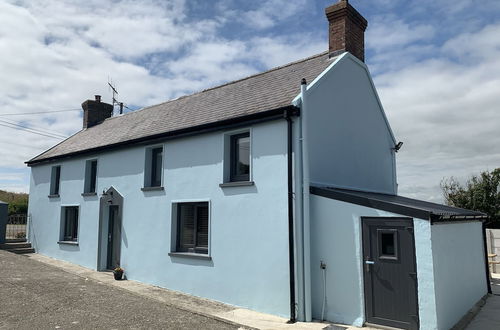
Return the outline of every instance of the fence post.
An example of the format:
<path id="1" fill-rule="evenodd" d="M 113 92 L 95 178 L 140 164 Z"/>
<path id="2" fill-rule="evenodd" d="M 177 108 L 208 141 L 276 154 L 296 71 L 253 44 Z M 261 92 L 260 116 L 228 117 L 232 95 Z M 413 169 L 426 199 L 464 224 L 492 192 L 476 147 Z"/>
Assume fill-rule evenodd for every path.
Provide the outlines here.
<path id="1" fill-rule="evenodd" d="M 6 236 L 6 232 L 8 217 L 8 204 L 1 201 L 0 202 L 0 244 L 6 243 L 5 242 Z"/>
<path id="2" fill-rule="evenodd" d="M 31 243 L 30 235 L 31 229 L 31 213 L 29 213 L 28 215 L 27 213 L 26 226 L 26 241 L 29 243 Z"/>

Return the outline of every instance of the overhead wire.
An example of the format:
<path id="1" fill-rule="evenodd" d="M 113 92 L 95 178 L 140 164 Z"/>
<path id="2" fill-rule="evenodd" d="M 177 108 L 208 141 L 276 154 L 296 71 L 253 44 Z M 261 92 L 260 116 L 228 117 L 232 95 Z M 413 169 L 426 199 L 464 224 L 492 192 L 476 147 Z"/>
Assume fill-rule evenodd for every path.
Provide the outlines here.
<path id="1" fill-rule="evenodd" d="M 47 114 L 64 112 L 77 111 L 81 111 L 81 109 L 80 109 L 74 108 L 76 109 L 68 109 L 49 111 L 32 112 L 26 113 L 6 113 L 4 114 L 0 113 L 0 116 L 15 116 L 28 115 L 43 114 Z"/>
<path id="2" fill-rule="evenodd" d="M 62 133 L 57 132 L 48 130 L 44 128 L 35 126 L 34 125 L 26 126 L 20 124 L 12 121 L 10 120 L 0 119 L 0 122 L 4 122 L 2 123 L 13 125 L 22 128 L 33 130 L 52 135 L 61 137 L 62 138 L 67 138 L 67 136 Z"/>
<path id="3" fill-rule="evenodd" d="M 58 139 L 63 140 L 64 138 L 57 136 L 46 134 L 39 132 L 26 129 L 14 126 L 9 126 L 5 124 L 0 123 L 0 126 L 6 127 L 10 128 L 27 132 L 43 136 Z"/>
<path id="4" fill-rule="evenodd" d="M 12 128 L 40 135 L 59 139 L 64 139 L 68 137 L 60 133 L 54 132 L 48 130 L 31 127 L 22 125 L 12 122 L 0 119 L 0 125 L 4 127 Z"/>

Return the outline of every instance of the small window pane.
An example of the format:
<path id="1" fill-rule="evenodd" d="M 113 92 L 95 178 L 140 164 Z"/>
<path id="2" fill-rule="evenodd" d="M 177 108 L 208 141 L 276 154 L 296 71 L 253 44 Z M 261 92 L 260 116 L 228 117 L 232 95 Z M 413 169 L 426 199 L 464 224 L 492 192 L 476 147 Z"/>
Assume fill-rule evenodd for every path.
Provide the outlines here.
<path id="1" fill-rule="evenodd" d="M 92 160 L 90 166 L 91 166 L 90 171 L 90 181 L 89 192 L 93 193 L 96 192 L 96 188 L 97 170 L 97 160 Z"/>
<path id="2" fill-rule="evenodd" d="M 51 177 L 50 194 L 53 195 L 59 195 L 60 185 L 60 173 L 61 167 L 59 166 L 53 166 L 51 172 Z"/>
<path id="3" fill-rule="evenodd" d="M 382 233 L 381 236 L 381 242 L 382 254 L 385 255 L 389 255 L 394 256 L 395 254 L 394 234 L 392 233 Z"/>
<path id="4" fill-rule="evenodd" d="M 162 161 L 162 158 L 163 148 L 156 148 L 152 150 L 151 155 L 152 156 L 151 161 L 151 186 L 156 187 L 162 186 L 161 185 Z"/>
<path id="5" fill-rule="evenodd" d="M 377 229 L 378 245 L 378 254 L 380 259 L 385 259 L 398 260 L 398 235 L 397 230 L 389 229 Z"/>
<path id="6" fill-rule="evenodd" d="M 64 227 L 63 240 L 66 241 L 77 241 L 78 237 L 78 207 L 65 207 L 64 218 Z"/>
<path id="7" fill-rule="evenodd" d="M 208 254 L 208 243 L 209 221 L 208 203 L 204 202 L 202 203 L 181 203 L 177 205 L 178 215 L 177 246 L 177 251 L 181 252 L 199 253 Z"/>
<path id="8" fill-rule="evenodd" d="M 206 206 L 199 206 L 197 209 L 197 247 L 204 248 L 208 248 L 208 228 L 209 224 L 208 211 L 208 207 Z"/>
<path id="9" fill-rule="evenodd" d="M 187 248 L 188 247 L 192 247 L 194 244 L 194 224 L 195 220 L 194 213 L 194 208 L 189 204 L 181 204 L 179 208 L 180 214 L 181 233 L 180 242 L 181 247 Z"/>
<path id="10" fill-rule="evenodd" d="M 236 134 L 238 135 L 231 136 L 231 181 L 249 181 L 250 165 L 250 138 L 249 133 Z"/>

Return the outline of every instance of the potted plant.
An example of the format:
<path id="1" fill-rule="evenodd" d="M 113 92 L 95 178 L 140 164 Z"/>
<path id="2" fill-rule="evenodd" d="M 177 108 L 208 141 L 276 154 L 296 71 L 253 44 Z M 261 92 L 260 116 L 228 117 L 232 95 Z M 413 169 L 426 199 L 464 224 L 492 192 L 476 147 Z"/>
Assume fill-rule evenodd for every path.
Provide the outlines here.
<path id="1" fill-rule="evenodd" d="M 124 271 L 124 269 L 120 267 L 118 267 L 113 270 L 114 279 L 117 280 L 122 280 L 123 275 Z"/>

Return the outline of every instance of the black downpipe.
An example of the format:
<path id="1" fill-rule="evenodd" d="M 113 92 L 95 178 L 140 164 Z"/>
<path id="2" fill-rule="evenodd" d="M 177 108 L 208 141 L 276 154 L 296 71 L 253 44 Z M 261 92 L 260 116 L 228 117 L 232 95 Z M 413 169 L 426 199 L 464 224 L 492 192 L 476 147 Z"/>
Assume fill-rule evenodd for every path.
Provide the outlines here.
<path id="1" fill-rule="evenodd" d="M 484 255 L 485 261 L 486 277 L 487 287 L 488 293 L 492 293 L 491 285 L 490 280 L 490 275 L 488 257 L 487 245 L 486 234 L 486 221 L 483 221 L 482 224 L 482 229 L 483 241 L 484 249 L 485 257 Z"/>
<path id="2" fill-rule="evenodd" d="M 295 277 L 294 232 L 293 205 L 294 201 L 293 190 L 293 162 L 292 151 L 293 153 L 292 144 L 292 123 L 290 111 L 285 110 L 284 115 L 287 122 L 287 162 L 288 170 L 287 168 L 288 184 L 288 213 L 289 247 L 289 262 L 290 284 L 290 319 L 287 323 L 296 323 L 295 291 Z"/>

